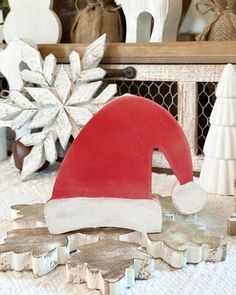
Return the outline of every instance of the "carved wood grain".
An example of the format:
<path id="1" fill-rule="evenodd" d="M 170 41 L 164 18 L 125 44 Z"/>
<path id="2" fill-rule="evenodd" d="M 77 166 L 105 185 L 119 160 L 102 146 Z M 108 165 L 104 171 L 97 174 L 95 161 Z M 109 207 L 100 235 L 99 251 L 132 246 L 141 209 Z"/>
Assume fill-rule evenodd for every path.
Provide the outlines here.
<path id="1" fill-rule="evenodd" d="M 170 221 L 165 221 L 163 225 L 163 231 L 159 234 L 150 234 L 143 236 L 143 242 L 142 246 L 146 248 L 149 254 L 156 258 L 161 258 L 174 268 L 181 268 L 188 263 L 196 264 L 203 261 L 210 262 L 219 262 L 225 260 L 227 249 L 227 244 L 223 239 L 210 233 L 208 233 L 204 226 L 201 226 L 194 224 Z"/>
<path id="2" fill-rule="evenodd" d="M 139 64 L 215 64 L 236 63 L 236 53 L 235 49 L 236 41 L 208 41 L 206 42 L 178 42 L 156 43 L 141 43 L 137 44 L 133 43 L 111 43 L 107 44 L 105 54 L 103 59 L 103 63 L 114 64 L 128 64 L 132 63 Z M 57 58 L 59 62 L 68 63 L 68 58 L 69 54 L 72 50 L 76 50 L 82 55 L 87 45 L 85 44 L 66 44 L 50 45 L 47 44 L 38 46 L 44 57 L 50 53 L 53 53 Z"/>
<path id="3" fill-rule="evenodd" d="M 155 270 L 155 263 L 153 258 L 143 251 L 139 249 L 139 245 L 132 243 L 123 242 L 112 240 L 105 240 L 100 242 L 81 247 L 77 253 L 73 255 L 66 265 L 67 277 L 68 282 L 75 284 L 87 283 L 88 289 L 99 289 L 102 295 L 117 295 L 125 293 L 126 288 L 130 287 L 135 283 L 135 279 L 147 279 L 151 278 Z"/>
<path id="4" fill-rule="evenodd" d="M 198 86 L 196 82 L 179 82 L 178 85 L 178 121 L 182 127 L 188 140 L 190 150 L 193 155 L 196 155 L 198 150 L 198 144 L 197 140 L 198 136 L 198 96 L 197 98 L 198 92 Z"/>

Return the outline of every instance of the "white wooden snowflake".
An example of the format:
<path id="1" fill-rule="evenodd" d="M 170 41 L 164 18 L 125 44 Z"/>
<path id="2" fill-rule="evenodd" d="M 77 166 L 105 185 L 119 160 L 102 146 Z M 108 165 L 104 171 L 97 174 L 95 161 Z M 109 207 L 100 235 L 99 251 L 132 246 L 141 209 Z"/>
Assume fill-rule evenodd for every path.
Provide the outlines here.
<path id="1" fill-rule="evenodd" d="M 117 91 L 117 86 L 114 84 L 110 84 L 101 91 L 103 82 L 102 81 L 106 73 L 103 69 L 98 67 L 104 53 L 105 43 L 105 34 L 89 46 L 86 50 L 82 60 L 78 52 L 73 51 L 69 56 L 70 66 L 58 65 L 55 56 L 51 54 L 43 60 L 38 50 L 35 49 L 25 43 L 22 47 L 22 59 L 28 67 L 21 72 L 24 83 L 24 88 L 20 91 L 10 91 L 9 98 L 6 102 L 0 103 L 0 120 L 5 120 L 6 124 L 16 131 L 25 126 L 30 130 L 29 134 L 22 137 L 21 141 L 24 145 L 33 147 L 30 153 L 24 160 L 22 172 L 22 179 L 24 179 L 39 169 L 47 161 L 52 164 L 57 160 L 57 155 L 56 142 L 58 139 L 64 151 L 66 149 L 71 135 L 75 138 L 78 134 L 83 126 L 92 118 L 93 114 L 113 98 Z"/>

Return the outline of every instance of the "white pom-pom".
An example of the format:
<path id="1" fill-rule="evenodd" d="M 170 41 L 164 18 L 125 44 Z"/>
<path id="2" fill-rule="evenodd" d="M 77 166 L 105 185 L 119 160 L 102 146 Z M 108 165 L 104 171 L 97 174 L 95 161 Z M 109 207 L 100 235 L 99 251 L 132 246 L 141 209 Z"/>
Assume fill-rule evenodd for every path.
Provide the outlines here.
<path id="1" fill-rule="evenodd" d="M 206 195 L 202 188 L 196 183 L 194 182 L 190 182 L 183 185 L 178 185 L 174 187 L 172 195 L 172 199 L 173 203 L 177 210 L 186 215 L 193 214 L 198 212 L 203 208 L 206 201 Z"/>

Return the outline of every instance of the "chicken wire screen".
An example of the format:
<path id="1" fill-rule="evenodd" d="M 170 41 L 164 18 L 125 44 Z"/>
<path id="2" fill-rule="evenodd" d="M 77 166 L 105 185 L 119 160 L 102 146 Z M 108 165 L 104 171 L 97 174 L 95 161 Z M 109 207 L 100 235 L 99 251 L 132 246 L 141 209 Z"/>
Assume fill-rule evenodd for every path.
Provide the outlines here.
<path id="1" fill-rule="evenodd" d="M 200 82 L 202 83 L 198 83 L 198 154 L 203 154 L 203 149 L 204 145 L 210 126 L 210 116 L 216 99 L 215 92 L 217 84 L 218 83 Z"/>
<path id="2" fill-rule="evenodd" d="M 128 93 L 135 95 L 143 96 L 159 104 L 169 111 L 177 120 L 178 118 L 178 86 L 177 82 L 136 81 L 122 80 L 118 80 L 114 81 L 110 81 L 107 83 L 116 83 L 118 87 L 118 95 L 122 95 Z M 205 141 L 207 135 L 209 130 L 210 124 L 209 120 L 216 99 L 215 94 L 217 83 L 201 82 L 198 85 L 198 154 L 202 154 Z M 0 78 L 0 93 L 4 90 L 8 90 L 8 84 L 5 78 Z"/>
<path id="3" fill-rule="evenodd" d="M 122 95 L 128 93 L 145 97 L 159 104 L 169 111 L 177 120 L 178 110 L 178 87 L 176 82 L 163 82 L 141 81 L 129 81 L 125 80 L 123 81 L 115 81 L 118 87 L 118 95 Z"/>
<path id="4" fill-rule="evenodd" d="M 129 81 L 125 80 L 123 81 L 115 81 L 118 86 L 118 95 L 122 95 L 126 93 L 130 93 L 134 95 L 140 95 L 152 100 L 157 103 L 161 105 L 166 109 L 178 120 L 178 86 L 177 82 L 164 82 L 142 81 Z M 216 99 L 215 94 L 217 83 L 202 82 L 198 84 L 198 123 L 197 121 L 198 129 L 198 154 L 203 154 L 203 149 L 206 137 L 208 133 L 210 125 L 209 119 Z"/>

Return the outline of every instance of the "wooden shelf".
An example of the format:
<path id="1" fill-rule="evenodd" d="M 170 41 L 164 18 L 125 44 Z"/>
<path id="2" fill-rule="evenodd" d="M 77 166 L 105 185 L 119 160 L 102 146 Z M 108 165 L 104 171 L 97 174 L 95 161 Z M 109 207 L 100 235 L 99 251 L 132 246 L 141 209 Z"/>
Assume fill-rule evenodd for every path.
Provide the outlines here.
<path id="1" fill-rule="evenodd" d="M 185 42 L 163 43 L 134 43 L 130 44 L 124 43 L 113 43 L 107 44 L 105 54 L 102 63 L 105 64 L 215 64 L 236 63 L 236 41 L 210 41 L 206 42 Z M 40 45 L 39 48 L 44 57 L 50 53 L 53 53 L 57 58 L 59 62 L 68 63 L 68 55 L 72 50 L 76 50 L 82 55 L 87 45 L 85 44 L 58 44 L 56 45 Z"/>

